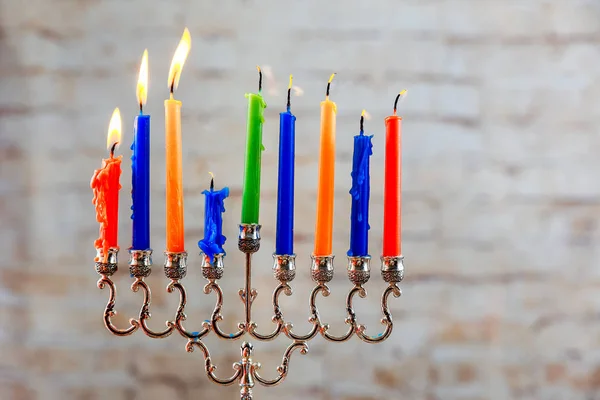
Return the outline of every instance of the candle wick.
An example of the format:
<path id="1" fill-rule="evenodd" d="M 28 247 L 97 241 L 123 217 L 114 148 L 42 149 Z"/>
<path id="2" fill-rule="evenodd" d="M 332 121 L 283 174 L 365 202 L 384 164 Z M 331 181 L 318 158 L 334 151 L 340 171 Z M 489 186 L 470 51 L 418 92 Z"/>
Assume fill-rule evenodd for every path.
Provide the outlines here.
<path id="1" fill-rule="evenodd" d="M 210 190 L 213 191 L 214 189 L 214 178 L 211 178 L 210 186 Z"/>
<path id="2" fill-rule="evenodd" d="M 397 108 L 398 103 L 401 96 L 401 94 L 398 94 L 396 97 L 394 104 L 394 114 L 396 114 Z"/>
<path id="3" fill-rule="evenodd" d="M 406 94 L 407 91 L 406 90 L 402 90 L 395 98 L 394 107 L 393 111 L 395 116 L 397 112 L 397 109 L 398 103 L 401 97 Z"/>
<path id="4" fill-rule="evenodd" d="M 363 134 L 364 130 L 364 115 L 361 115 L 360 120 L 360 134 Z"/>
<path id="5" fill-rule="evenodd" d="M 333 79 L 337 73 L 333 73 L 330 77 L 328 81 L 327 87 L 326 90 L 326 99 L 330 98 L 329 97 L 330 91 L 330 86 Z"/>
<path id="6" fill-rule="evenodd" d="M 173 96 L 174 90 L 175 80 L 173 79 L 171 83 L 170 90 L 171 97 Z"/>
<path id="7" fill-rule="evenodd" d="M 257 68 L 259 75 L 259 79 L 258 92 L 261 93 L 262 89 L 262 72 L 260 67 L 259 66 L 255 67 Z"/>
<path id="8" fill-rule="evenodd" d="M 140 114 L 143 114 L 143 103 L 140 102 L 139 106 Z"/>
<path id="9" fill-rule="evenodd" d="M 110 158 L 114 158 L 114 153 L 119 142 L 115 142 L 112 146 L 110 150 Z"/>
<path id="10" fill-rule="evenodd" d="M 291 73 L 289 77 L 289 82 L 287 94 L 287 111 L 290 112 L 291 104 L 291 93 L 293 81 L 293 76 Z"/>

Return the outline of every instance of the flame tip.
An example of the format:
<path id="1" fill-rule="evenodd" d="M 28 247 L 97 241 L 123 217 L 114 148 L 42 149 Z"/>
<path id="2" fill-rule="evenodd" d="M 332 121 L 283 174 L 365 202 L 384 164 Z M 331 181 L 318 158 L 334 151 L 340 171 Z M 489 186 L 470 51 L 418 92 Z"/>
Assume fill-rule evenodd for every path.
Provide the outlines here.
<path id="1" fill-rule="evenodd" d="M 113 112 L 110 120 L 107 137 L 107 149 L 111 150 L 111 146 L 117 148 L 121 140 L 121 135 L 122 125 L 120 111 L 118 107 L 116 107 Z"/>
<path id="2" fill-rule="evenodd" d="M 148 51 L 149 50 L 145 49 L 142 56 L 139 73 L 137 85 L 137 94 L 136 92 L 138 103 L 142 106 L 146 103 L 147 99 L 148 77 Z"/>
<path id="3" fill-rule="evenodd" d="M 191 46 L 191 36 L 189 31 L 187 27 L 186 27 L 174 54 L 169 72 L 168 87 L 172 90 L 176 89 L 178 85 L 181 73 L 181 71 L 189 53 Z"/>

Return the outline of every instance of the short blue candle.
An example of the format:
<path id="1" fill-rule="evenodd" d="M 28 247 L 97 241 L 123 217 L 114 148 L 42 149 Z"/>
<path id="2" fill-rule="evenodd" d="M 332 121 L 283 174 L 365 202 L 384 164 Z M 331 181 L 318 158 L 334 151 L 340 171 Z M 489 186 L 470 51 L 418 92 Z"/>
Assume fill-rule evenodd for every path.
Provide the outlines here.
<path id="1" fill-rule="evenodd" d="M 369 223 L 370 174 L 370 157 L 372 154 L 372 136 L 365 136 L 363 127 L 364 117 L 364 111 L 360 123 L 360 134 L 354 137 L 353 167 L 351 175 L 352 179 L 352 186 L 350 192 L 352 198 L 351 215 L 350 248 L 348 252 L 348 256 L 361 257 L 368 256 L 368 232 L 370 228 Z"/>
<path id="2" fill-rule="evenodd" d="M 290 86 L 288 89 L 288 98 L 287 111 L 280 113 L 279 163 L 278 170 L 278 186 L 277 209 L 276 238 L 276 248 L 275 253 L 281 255 L 293 254 L 293 240 L 294 234 L 293 230 L 294 220 L 294 175 L 295 153 L 295 125 L 296 117 L 290 112 L 291 76 L 290 77 Z"/>
<path id="3" fill-rule="evenodd" d="M 131 217 L 133 221 L 132 240 L 132 250 L 143 250 L 150 249 L 150 115 L 144 115 L 141 111 L 134 121 L 134 137 L 131 149 L 133 151 L 131 156 L 132 164 L 132 213 Z"/>
<path id="4" fill-rule="evenodd" d="M 214 180 L 211 180 L 210 190 L 206 190 L 201 193 L 205 195 L 205 210 L 204 233 L 204 238 L 198 242 L 198 246 L 205 255 L 209 256 L 212 262 L 215 254 L 225 253 L 223 246 L 227 238 L 223 234 L 222 227 L 223 223 L 222 214 L 225 210 L 224 203 L 224 199 L 229 196 L 229 190 L 227 186 L 222 189 L 217 191 L 214 190 Z"/>

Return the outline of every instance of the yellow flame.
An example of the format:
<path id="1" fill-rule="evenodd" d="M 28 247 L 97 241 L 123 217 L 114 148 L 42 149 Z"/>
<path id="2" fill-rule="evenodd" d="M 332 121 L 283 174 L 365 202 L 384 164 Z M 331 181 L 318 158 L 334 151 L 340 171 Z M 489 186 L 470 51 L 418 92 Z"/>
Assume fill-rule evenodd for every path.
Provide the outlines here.
<path id="1" fill-rule="evenodd" d="M 139 75 L 137 85 L 137 96 L 138 104 L 145 105 L 147 100 L 148 82 L 148 50 L 145 48 L 142 58 L 140 66 Z"/>
<path id="2" fill-rule="evenodd" d="M 191 46 L 191 37 L 188 29 L 185 27 L 182 37 L 176 50 L 170 67 L 169 74 L 168 84 L 170 88 L 177 89 L 182 69 L 190 50 Z"/>
<path id="3" fill-rule="evenodd" d="M 367 110 L 363 109 L 361 115 L 361 117 L 365 117 L 366 111 Z"/>
<path id="4" fill-rule="evenodd" d="M 407 90 L 405 89 L 403 90 L 399 93 L 400 96 L 403 97 L 407 94 Z"/>
<path id="5" fill-rule="evenodd" d="M 121 117 L 120 112 L 118 106 L 114 111 L 111 118 L 109 125 L 107 137 L 107 149 L 109 149 L 115 144 L 119 144 L 121 140 L 121 132 L 122 128 Z"/>
<path id="6" fill-rule="evenodd" d="M 290 74 L 289 79 L 289 81 L 288 90 L 292 88 L 293 76 L 294 75 Z"/>
<path id="7" fill-rule="evenodd" d="M 216 178 L 215 177 L 213 173 L 214 172 L 209 171 L 208 173 L 210 174 L 211 178 L 212 179 Z"/>
<path id="8" fill-rule="evenodd" d="M 258 72 L 261 73 L 261 69 L 260 66 L 257 65 L 256 67 Z"/>
<path id="9" fill-rule="evenodd" d="M 328 81 L 328 83 L 331 83 L 334 78 L 336 74 L 337 73 L 333 73 L 330 77 Z"/>

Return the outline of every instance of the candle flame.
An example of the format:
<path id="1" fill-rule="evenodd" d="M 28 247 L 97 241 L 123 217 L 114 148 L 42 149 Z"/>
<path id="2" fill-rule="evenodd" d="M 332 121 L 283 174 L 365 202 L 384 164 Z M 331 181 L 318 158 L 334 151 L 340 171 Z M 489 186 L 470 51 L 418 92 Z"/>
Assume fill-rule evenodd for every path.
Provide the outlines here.
<path id="1" fill-rule="evenodd" d="M 145 105 L 147 100 L 148 78 L 148 50 L 145 48 L 142 58 L 140 66 L 139 75 L 137 85 L 137 99 L 140 106 Z"/>
<path id="2" fill-rule="evenodd" d="M 304 94 L 304 90 L 301 87 L 297 86 L 292 86 L 292 90 L 293 90 L 295 96 L 302 96 Z"/>
<path id="3" fill-rule="evenodd" d="M 188 29 L 185 28 L 181 39 L 173 57 L 169 72 L 168 84 L 171 91 L 174 91 L 178 86 L 182 68 L 185 62 L 190 50 L 191 46 L 191 37 Z"/>
<path id="4" fill-rule="evenodd" d="M 292 87 L 293 79 L 293 75 L 291 74 L 290 73 L 289 80 L 288 90 L 292 88 L 293 86 Z"/>
<path id="5" fill-rule="evenodd" d="M 114 111 L 111 118 L 109 125 L 107 137 L 107 149 L 111 149 L 114 146 L 119 144 L 121 140 L 121 132 L 122 128 L 121 117 L 120 112 L 118 106 Z"/>
<path id="6" fill-rule="evenodd" d="M 331 83 L 333 80 L 336 74 L 337 73 L 333 73 L 332 75 L 331 73 L 330 79 L 329 77 L 328 83 Z"/>
<path id="7" fill-rule="evenodd" d="M 370 120 L 371 118 L 371 114 L 367 111 L 364 109 L 363 108 L 361 115 L 365 120 Z"/>
<path id="8" fill-rule="evenodd" d="M 405 98 L 407 95 L 407 90 L 405 89 L 403 90 L 398 94 L 403 98 Z"/>
<path id="9" fill-rule="evenodd" d="M 213 172 L 210 171 L 208 172 L 211 177 L 211 179 L 214 179 L 215 177 Z"/>

